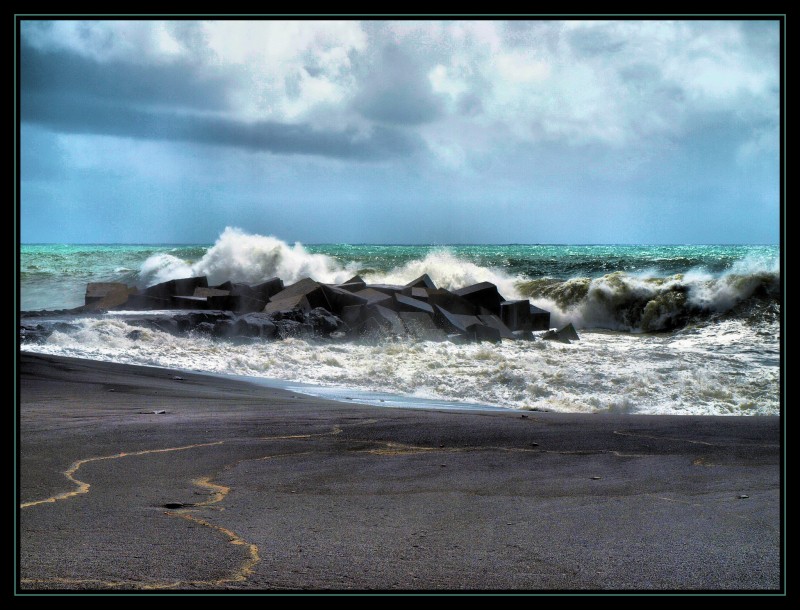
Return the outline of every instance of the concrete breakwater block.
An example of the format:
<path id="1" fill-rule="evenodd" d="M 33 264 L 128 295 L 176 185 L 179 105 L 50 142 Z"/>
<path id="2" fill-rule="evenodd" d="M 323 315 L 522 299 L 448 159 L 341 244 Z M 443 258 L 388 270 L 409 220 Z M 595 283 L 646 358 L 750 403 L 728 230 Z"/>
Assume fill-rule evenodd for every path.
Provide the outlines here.
<path id="1" fill-rule="evenodd" d="M 530 304 L 528 300 L 511 300 L 500 303 L 500 317 L 503 323 L 512 331 L 519 330 L 531 330 L 531 319 Z"/>
<path id="2" fill-rule="evenodd" d="M 514 339 L 516 338 L 512 332 L 502 321 L 497 315 L 479 315 L 478 318 L 483 325 L 490 327 L 498 331 L 500 337 L 504 339 Z"/>
<path id="3" fill-rule="evenodd" d="M 366 297 L 360 296 L 352 292 L 336 286 L 322 285 L 322 289 L 330 306 L 329 310 L 333 312 L 340 312 L 346 307 L 356 305 L 366 305 L 369 301 Z"/>
<path id="4" fill-rule="evenodd" d="M 401 311 L 398 315 L 405 327 L 409 335 L 418 340 L 425 341 L 443 341 L 447 340 L 447 336 L 445 332 L 436 326 L 431 315 L 425 312 Z"/>
<path id="5" fill-rule="evenodd" d="M 571 322 L 559 330 L 550 330 L 542 336 L 542 339 L 547 340 L 553 340 L 565 343 L 569 343 L 574 340 L 579 340 L 579 336 Z"/>
<path id="6" fill-rule="evenodd" d="M 431 316 L 435 313 L 431 305 L 424 301 L 416 299 L 410 296 L 407 296 L 401 293 L 397 293 L 394 295 L 395 303 L 395 307 L 398 312 L 420 312 L 425 313 Z"/>
<path id="7" fill-rule="evenodd" d="M 452 291 L 457 295 L 468 301 L 476 306 L 486 308 L 491 314 L 500 315 L 500 304 L 507 300 L 500 295 L 495 285 L 489 282 L 483 282 Z"/>
<path id="8" fill-rule="evenodd" d="M 433 306 L 438 306 L 454 314 L 465 315 L 475 315 L 479 313 L 478 309 L 474 304 L 450 291 L 443 289 L 427 289 L 428 299 L 428 303 Z"/>
<path id="9" fill-rule="evenodd" d="M 85 307 L 95 309 L 109 309 L 124 304 L 128 299 L 131 292 L 136 290 L 129 288 L 125 283 L 111 282 L 105 282 L 101 283 L 91 283 L 87 284 L 85 296 Z"/>
<path id="10" fill-rule="evenodd" d="M 467 329 L 468 336 L 475 341 L 487 341 L 495 343 L 501 343 L 501 335 L 499 329 L 495 328 L 480 323 L 471 325 Z"/>
<path id="11" fill-rule="evenodd" d="M 403 286 L 403 290 L 404 294 L 410 294 L 405 291 L 415 288 L 419 288 L 435 290 L 437 288 L 435 284 L 428 274 L 426 273 L 412 281 Z"/>
<path id="12" fill-rule="evenodd" d="M 353 292 L 366 288 L 367 284 L 359 275 L 356 275 L 351 278 L 345 282 L 336 286 L 340 288 Z"/>
<path id="13" fill-rule="evenodd" d="M 305 278 L 287 287 L 270 297 L 270 303 L 296 297 L 303 296 L 306 298 L 311 308 L 321 307 L 330 310 L 331 308 L 323 289 L 323 285 L 310 278 Z"/>
<path id="14" fill-rule="evenodd" d="M 296 294 L 284 298 L 271 300 L 265 307 L 263 311 L 265 313 L 287 312 L 295 310 L 300 310 L 304 312 L 309 312 L 313 308 L 305 294 Z M 276 296 L 284 294 L 283 291 Z"/>
<path id="15" fill-rule="evenodd" d="M 248 313 L 237 318 L 234 323 L 233 334 L 240 336 L 271 338 L 275 336 L 277 332 L 277 326 L 270 316 L 264 313 Z"/>
<path id="16" fill-rule="evenodd" d="M 548 330 L 550 327 L 550 312 L 531 304 L 529 309 L 530 313 L 530 325 L 531 323 L 530 331 Z"/>
<path id="17" fill-rule="evenodd" d="M 480 324 L 480 320 L 476 316 L 453 313 L 436 304 L 434 307 L 435 313 L 434 319 L 439 327 L 443 328 L 446 332 L 462 334 L 468 336 L 475 333 L 467 329 L 471 326 Z"/>
<path id="18" fill-rule="evenodd" d="M 368 315 L 376 320 L 393 335 L 402 336 L 406 335 L 406 329 L 397 312 L 378 304 L 372 304 L 367 307 Z"/>
<path id="19" fill-rule="evenodd" d="M 387 294 L 386 292 L 380 291 L 370 287 L 354 293 L 357 296 L 366 300 L 369 305 L 380 304 L 385 306 L 393 303 L 393 294 Z"/>
<path id="20" fill-rule="evenodd" d="M 420 340 L 491 341 L 532 339 L 531 331 L 549 329 L 550 313 L 524 300 L 504 300 L 493 283 L 483 282 L 452 291 L 437 287 L 427 273 L 403 286 L 391 284 L 368 284 L 358 275 L 343 284 L 323 284 L 307 277 L 287 286 L 280 278 L 274 277 L 255 285 L 228 281 L 210 287 L 205 276 L 170 280 L 138 291 L 119 282 L 91 283 L 86 286 L 85 304 L 69 313 L 80 314 L 106 309 L 177 310 L 187 315 L 164 314 L 157 323 L 152 318 L 142 325 L 167 332 L 197 331 L 223 337 L 264 338 L 285 338 L 294 336 L 375 338 L 384 337 L 410 337 Z M 549 333 L 544 338 L 567 341 L 577 340 L 578 336 L 571 324 Z M 20 336 L 38 335 L 26 327 Z"/>

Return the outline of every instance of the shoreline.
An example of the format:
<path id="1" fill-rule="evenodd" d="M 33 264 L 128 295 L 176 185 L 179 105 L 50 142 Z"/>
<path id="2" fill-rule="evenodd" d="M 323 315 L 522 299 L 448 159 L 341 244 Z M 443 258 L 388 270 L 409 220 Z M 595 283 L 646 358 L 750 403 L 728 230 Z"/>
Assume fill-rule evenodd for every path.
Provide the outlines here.
<path id="1" fill-rule="evenodd" d="M 782 585 L 780 507 L 780 417 L 576 414 L 529 411 L 436 411 L 335 402 L 253 383 L 193 373 L 21 352 L 20 357 L 20 580 L 21 591 L 71 589 L 128 590 L 158 589 L 339 590 L 530 590 L 778 591 Z"/>

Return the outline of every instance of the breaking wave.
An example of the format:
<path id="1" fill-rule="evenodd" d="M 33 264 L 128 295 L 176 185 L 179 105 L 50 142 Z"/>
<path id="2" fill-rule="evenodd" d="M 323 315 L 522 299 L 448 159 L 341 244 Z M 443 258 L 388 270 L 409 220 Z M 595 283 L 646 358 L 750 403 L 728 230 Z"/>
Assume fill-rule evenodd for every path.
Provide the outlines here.
<path id="1" fill-rule="evenodd" d="M 484 266 L 458 256 L 447 248 L 435 249 L 417 258 L 384 269 L 366 268 L 357 261 L 344 261 L 325 254 L 311 252 L 299 243 L 291 245 L 275 237 L 249 234 L 237 228 L 227 227 L 211 247 L 196 261 L 185 260 L 169 253 L 153 254 L 142 264 L 139 274 L 139 285 L 150 285 L 172 279 L 206 274 L 211 285 L 227 281 L 258 283 L 277 275 L 288 285 L 308 276 L 325 283 L 340 283 L 359 273 L 369 283 L 404 284 L 427 273 L 440 288 L 454 289 L 484 281 L 493 282 L 506 299 L 531 298 L 536 305 L 551 312 L 551 325 L 558 326 L 571 322 L 578 328 L 650 332 L 673 330 L 693 321 L 730 316 L 773 321 L 778 317 L 780 302 L 780 270 L 777 258 L 756 257 L 739 260 L 724 272 L 712 272 L 701 266 L 673 275 L 660 275 L 657 271 L 634 273 L 616 271 L 597 277 L 574 277 L 570 279 L 547 277 L 534 279 L 523 273 L 512 273 L 498 267 Z"/>
<path id="2" fill-rule="evenodd" d="M 522 294 L 533 299 L 537 305 L 551 311 L 553 324 L 559 325 L 568 321 L 581 328 L 596 328 L 642 332 L 668 331 L 681 327 L 690 322 L 731 316 L 763 321 L 773 321 L 779 314 L 780 278 L 778 270 L 763 270 L 740 274 L 735 270 L 717 277 L 699 271 L 665 277 L 642 277 L 619 272 L 611 273 L 598 278 L 574 278 L 567 280 L 545 278 L 520 282 L 518 288 Z"/>
<path id="3" fill-rule="evenodd" d="M 237 228 L 227 227 L 209 250 L 197 262 L 188 262 L 171 254 L 161 253 L 149 257 L 143 264 L 140 271 L 140 281 L 146 286 L 177 278 L 205 275 L 211 284 L 217 284 L 229 280 L 236 282 L 257 283 L 276 276 L 281 278 L 288 284 L 305 277 L 311 277 L 323 282 L 343 282 L 354 272 L 342 266 L 334 258 L 321 254 L 311 254 L 299 243 L 291 246 L 275 237 L 249 234 Z"/>
<path id="4" fill-rule="evenodd" d="M 196 262 L 185 261 L 171 254 L 161 253 L 150 256 L 142 265 L 139 276 L 140 283 L 148 285 L 191 276 L 206 275 L 211 285 L 230 280 L 235 282 L 258 283 L 277 276 L 290 284 L 307 277 L 326 283 L 340 283 L 361 272 L 365 280 L 371 283 L 405 284 L 427 272 L 439 287 L 453 289 L 484 281 L 495 283 L 502 294 L 508 298 L 519 297 L 515 284 L 519 279 L 495 269 L 485 267 L 460 259 L 445 249 L 435 251 L 418 260 L 414 260 L 386 272 L 373 269 L 362 270 L 356 262 L 342 263 L 327 255 L 311 253 L 299 242 L 292 246 L 275 237 L 249 234 L 237 228 L 227 227 L 210 249 Z"/>

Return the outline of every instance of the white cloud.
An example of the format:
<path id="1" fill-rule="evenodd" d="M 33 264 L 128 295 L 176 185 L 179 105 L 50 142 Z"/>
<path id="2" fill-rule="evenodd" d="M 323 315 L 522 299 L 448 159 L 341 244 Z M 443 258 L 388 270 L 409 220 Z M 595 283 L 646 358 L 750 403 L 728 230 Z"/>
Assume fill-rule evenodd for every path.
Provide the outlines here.
<path id="1" fill-rule="evenodd" d="M 534 144 L 556 140 L 574 145 L 599 144 L 613 147 L 657 145 L 659 139 L 681 138 L 699 113 L 735 112 L 740 122 L 777 120 L 778 103 L 777 22 L 759 24 L 757 32 L 745 21 L 520 21 L 509 23 L 481 19 L 477 21 L 356 22 L 352 21 L 207 21 L 203 22 L 63 21 L 24 24 L 25 39 L 38 48 L 67 49 L 101 61 L 169 62 L 178 59 L 192 61 L 202 69 L 236 74 L 238 84 L 227 92 L 236 119 L 273 120 L 366 129 L 369 123 L 352 108 L 364 81 L 364 72 L 389 44 L 399 45 L 426 74 L 434 94 L 443 96 L 445 111 L 429 123 L 412 126 L 448 164 L 461 164 L 471 150 L 509 140 Z M 758 134 L 751 150 L 761 150 L 768 139 Z"/>

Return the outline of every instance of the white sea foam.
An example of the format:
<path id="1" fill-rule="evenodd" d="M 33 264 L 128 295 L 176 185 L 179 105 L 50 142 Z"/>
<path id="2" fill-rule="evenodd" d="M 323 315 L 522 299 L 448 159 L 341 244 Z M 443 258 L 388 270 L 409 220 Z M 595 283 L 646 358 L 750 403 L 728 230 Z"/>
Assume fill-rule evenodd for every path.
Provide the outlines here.
<path id="1" fill-rule="evenodd" d="M 776 329 L 768 325 L 757 330 L 737 319 L 662 335 L 641 335 L 606 331 L 581 333 L 581 340 L 570 345 L 544 341 L 465 344 L 400 341 L 377 345 L 322 343 L 297 339 L 237 345 L 199 335 L 178 337 L 143 328 L 136 339 L 129 335 L 132 328 L 121 315 L 75 321 L 78 331 L 55 331 L 44 344 L 23 344 L 24 350 L 110 361 L 278 379 L 447 400 L 459 400 L 519 409 L 541 409 L 566 412 L 602 412 L 727 415 L 778 414 L 779 349 Z"/>
<path id="2" fill-rule="evenodd" d="M 142 266 L 140 276 L 142 283 L 149 285 L 173 279 L 201 275 L 206 275 L 211 284 L 221 283 L 228 280 L 236 282 L 257 283 L 276 276 L 291 284 L 305 277 L 311 277 L 322 282 L 341 282 L 353 275 L 353 270 L 341 265 L 334 259 L 326 255 L 309 253 L 299 242 L 292 246 L 274 237 L 249 234 L 237 228 L 227 227 L 209 250 L 196 262 L 184 261 L 170 254 L 157 254 L 148 258 Z"/>
<path id="3" fill-rule="evenodd" d="M 515 284 L 523 278 L 511 276 L 498 269 L 483 267 L 459 258 L 445 248 L 428 253 L 423 259 L 411 261 L 386 273 L 378 273 L 366 274 L 364 279 L 371 283 L 405 284 L 427 273 L 438 287 L 450 290 L 460 288 L 482 282 L 490 282 L 496 285 L 500 294 L 509 299 L 520 298 Z"/>
<path id="4" fill-rule="evenodd" d="M 311 253 L 298 242 L 292 246 L 275 237 L 249 234 L 237 228 L 227 227 L 209 250 L 196 262 L 185 261 L 171 254 L 161 253 L 150 256 L 143 264 L 140 271 L 140 282 L 149 285 L 169 280 L 205 274 L 212 285 L 229 280 L 237 282 L 258 283 L 273 277 L 280 277 L 287 285 L 306 277 L 327 283 L 344 282 L 358 271 L 356 263 L 342 263 L 329 256 Z M 367 273 L 364 279 L 372 283 L 386 283 L 405 284 L 427 272 L 438 287 L 453 289 L 488 280 L 497 285 L 500 292 L 508 298 L 519 298 L 514 284 L 521 278 L 510 276 L 497 269 L 486 268 L 458 258 L 445 249 L 430 253 L 422 259 L 413 261 L 384 273 L 378 272 Z"/>
<path id="5" fill-rule="evenodd" d="M 541 278 L 536 280 L 508 273 L 499 268 L 484 267 L 459 257 L 448 249 L 439 249 L 390 270 L 365 272 L 364 279 L 371 283 L 404 284 L 427 273 L 440 288 L 455 289 L 483 281 L 493 282 L 506 299 L 531 297 L 536 305 L 550 311 L 553 325 L 560 326 L 570 322 L 579 328 L 636 331 L 657 331 L 679 327 L 690 315 L 726 312 L 761 290 L 777 292 L 779 268 L 778 258 L 751 257 L 740 260 L 726 273 L 714 275 L 700 268 L 669 277 L 659 276 L 655 270 L 633 274 L 615 272 L 595 278 L 579 277 L 564 281 Z M 155 254 L 146 260 L 140 271 L 140 281 L 148 285 L 163 281 L 196 275 L 206 275 L 211 285 L 228 280 L 255 283 L 277 276 L 288 285 L 306 277 L 329 283 L 343 282 L 359 271 L 356 262 L 341 262 L 327 255 L 311 253 L 299 243 L 292 246 L 275 237 L 250 234 L 228 226 L 209 250 L 197 261 L 184 261 L 169 253 Z"/>

